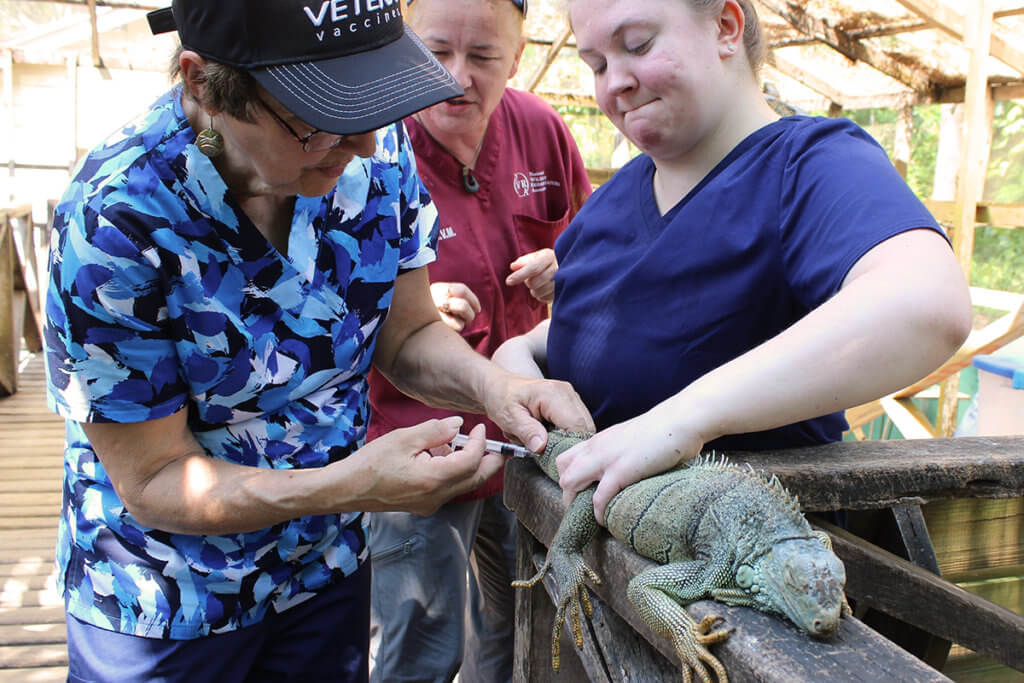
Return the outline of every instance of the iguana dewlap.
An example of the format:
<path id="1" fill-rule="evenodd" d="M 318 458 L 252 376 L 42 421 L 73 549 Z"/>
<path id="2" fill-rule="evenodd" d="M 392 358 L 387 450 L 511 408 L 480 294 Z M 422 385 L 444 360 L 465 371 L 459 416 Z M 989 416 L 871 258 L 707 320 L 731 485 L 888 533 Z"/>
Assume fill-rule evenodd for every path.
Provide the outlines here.
<path id="1" fill-rule="evenodd" d="M 709 669 L 723 682 L 727 672 L 706 646 L 727 639 L 729 630 L 714 630 L 715 617 L 697 624 L 682 606 L 706 598 L 782 615 L 814 637 L 829 637 L 836 632 L 841 616 L 849 611 L 844 595 L 845 571 L 826 534 L 812 530 L 795 501 L 776 479 L 713 457 L 700 457 L 688 465 L 635 483 L 613 497 L 606 510 L 606 526 L 614 537 L 660 565 L 634 576 L 627 589 L 631 602 L 650 628 L 672 641 L 681 660 L 684 680 L 709 680 Z M 583 645 L 578 616 L 581 604 L 589 617 L 592 613 L 583 582 L 585 576 L 599 584 L 598 576 L 583 562 L 582 551 L 599 530 L 593 513 L 593 487 L 579 494 L 568 509 L 551 544 L 544 565 L 532 579 L 514 583 L 519 587 L 533 586 L 551 567 L 559 587 L 559 602 L 552 639 L 553 667 L 559 668 L 558 635 L 569 610 L 578 647 Z M 555 431 L 549 435 L 548 446 L 537 462 L 553 480 L 558 481 L 555 457 L 590 435 Z"/>

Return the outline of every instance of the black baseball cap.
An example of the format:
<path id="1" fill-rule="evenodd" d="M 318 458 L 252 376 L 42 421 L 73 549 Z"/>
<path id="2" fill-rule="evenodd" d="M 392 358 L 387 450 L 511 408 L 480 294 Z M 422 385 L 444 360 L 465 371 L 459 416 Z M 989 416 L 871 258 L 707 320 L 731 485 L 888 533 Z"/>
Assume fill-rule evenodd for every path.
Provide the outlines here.
<path id="1" fill-rule="evenodd" d="M 335 134 L 357 134 L 377 129 L 434 104 L 463 95 L 462 89 L 403 21 L 398 0 L 174 0 L 171 7 L 149 12 L 147 16 L 153 34 L 177 30 L 182 45 L 206 58 L 247 71 L 284 106 L 310 126 Z"/>

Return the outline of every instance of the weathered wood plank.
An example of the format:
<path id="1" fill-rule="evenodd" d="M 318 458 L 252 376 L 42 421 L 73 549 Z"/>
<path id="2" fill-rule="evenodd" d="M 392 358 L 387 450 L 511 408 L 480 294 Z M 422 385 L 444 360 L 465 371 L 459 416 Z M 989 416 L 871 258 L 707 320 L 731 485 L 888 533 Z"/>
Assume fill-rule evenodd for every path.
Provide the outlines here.
<path id="1" fill-rule="evenodd" d="M 54 524 L 56 524 L 60 510 L 60 505 L 44 504 L 38 505 L 2 506 L 7 517 L 20 517 L 39 518 L 48 517 L 52 519 Z"/>
<path id="2" fill-rule="evenodd" d="M 922 509 L 938 555 L 943 576 L 954 582 L 961 581 L 961 575 L 984 572 L 991 578 L 1008 575 L 1016 568 L 1019 575 L 1024 576 L 1024 499 L 972 500 L 946 500 L 930 504 Z"/>
<path id="3" fill-rule="evenodd" d="M 6 515 L 0 518 L 0 530 L 18 530 L 25 533 L 34 533 L 38 531 L 50 532 L 56 525 L 55 517 L 56 511 L 51 514 L 34 517 L 28 516 L 14 517 Z"/>
<path id="4" fill-rule="evenodd" d="M 53 588 L 56 577 L 56 571 L 51 566 L 49 571 L 30 574 L 6 576 L 0 571 L 0 594 L 8 595 L 18 592 L 42 591 Z M 0 638 L 0 645 L 5 642 Z M 5 566 L 0 564 L 1 571 Z M 4 599 L 0 599 L 1 605 Z"/>
<path id="5" fill-rule="evenodd" d="M 18 349 L 20 345 L 20 334 L 17 329 L 16 318 L 16 304 L 14 290 L 14 257 L 12 229 L 4 212 L 0 217 L 0 396 L 13 394 L 17 391 L 18 381 Z"/>
<path id="6" fill-rule="evenodd" d="M 55 623 L 64 623 L 65 617 L 63 605 L 42 607 L 37 606 L 16 608 L 6 608 L 0 607 L 0 625 L 46 624 Z"/>
<path id="7" fill-rule="evenodd" d="M 55 592 L 52 585 L 37 589 L 29 588 L 24 580 L 12 578 L 4 581 L 3 589 L 0 595 L 0 607 L 19 610 L 30 609 L 43 609 L 56 606 L 63 610 L 63 601 Z"/>
<path id="8" fill-rule="evenodd" d="M 0 400 L 0 682 L 63 681 L 67 675 L 63 600 L 55 592 L 56 531 L 59 518 L 63 468 L 64 424 L 62 419 L 49 411 L 45 403 L 45 375 L 41 356 L 34 356 L 18 377 L 18 393 Z"/>
<path id="9" fill-rule="evenodd" d="M 58 510 L 61 503 L 61 493 L 58 491 L 51 491 L 47 492 L 40 492 L 20 493 L 16 492 L 8 493 L 0 493 L 0 508 L 5 508 L 9 506 L 15 507 L 35 505 L 44 506 L 50 506 L 50 509 Z"/>
<path id="10" fill-rule="evenodd" d="M 12 549 L 17 548 L 27 549 L 48 547 L 56 545 L 56 533 L 52 524 L 50 529 L 36 531 L 31 533 L 25 533 L 19 530 L 0 530 L 0 547 Z"/>
<path id="11" fill-rule="evenodd" d="M 4 625 L 0 626 L 0 643 L 8 645 L 49 644 L 58 643 L 63 645 L 66 638 L 66 628 L 64 622 L 59 623 Z"/>
<path id="12" fill-rule="evenodd" d="M 949 498 L 1004 498 L 1024 496 L 1024 437 L 967 437 L 940 439 L 846 442 L 805 448 L 753 453 L 726 453 L 732 462 L 749 464 L 756 469 L 775 473 L 790 492 L 799 497 L 801 505 L 805 510 L 867 509 L 919 504 Z"/>
<path id="13" fill-rule="evenodd" d="M 66 680 L 68 672 L 67 665 L 63 666 L 30 668 L 22 668 L 0 669 L 0 683 L 62 683 Z"/>
<path id="14" fill-rule="evenodd" d="M 31 550 L 0 548 L 0 564 L 13 564 L 30 565 L 47 563 L 45 564 L 51 564 L 55 561 L 56 551 L 55 547 L 51 549 L 42 548 Z"/>
<path id="15" fill-rule="evenodd" d="M 0 668 L 23 667 L 38 667 L 67 665 L 68 660 L 66 646 L 62 644 L 34 644 L 30 645 L 12 645 L 0 646 Z"/>
<path id="16" fill-rule="evenodd" d="M 847 567 L 847 591 L 851 598 L 868 602 L 872 607 L 929 632 L 992 658 L 1008 666 L 1024 671 L 1024 621 L 1024 617 L 971 593 L 861 539 L 835 526 L 822 523 L 822 527 L 832 536 L 835 550 Z"/>
<path id="17" fill-rule="evenodd" d="M 12 478 L 14 480 L 0 480 L 0 494 L 17 493 L 32 493 L 36 492 L 43 493 L 52 493 L 55 486 L 60 486 L 61 478 L 59 470 L 54 475 L 49 474 L 44 477 L 38 475 L 22 477 Z M 35 473 L 26 473 L 30 475 Z"/>
<path id="18" fill-rule="evenodd" d="M 937 681 L 949 679 L 899 648 L 853 618 L 844 619 L 837 637 L 830 641 L 814 641 L 784 620 L 750 609 L 730 607 L 711 601 L 699 601 L 686 609 L 698 620 L 711 613 L 724 617 L 726 626 L 736 630 L 727 642 L 711 649 L 726 667 L 733 681 L 849 680 L 849 672 L 856 671 L 861 680 Z M 628 603 L 625 588 L 629 579 L 654 563 L 635 554 L 604 532 L 585 552 L 586 560 L 602 579 L 602 584 L 591 588 L 597 595 L 670 661 L 676 661 L 671 645 L 650 630 Z M 532 462 L 510 461 L 506 467 L 505 501 L 531 533 L 543 543 L 549 544 L 564 512 L 559 489 Z"/>
<path id="19" fill-rule="evenodd" d="M 59 488 L 63 473 L 62 463 L 55 463 L 49 466 L 30 468 L 7 468 L 0 471 L 0 491 L 11 490 L 16 487 L 23 486 L 30 486 L 35 482 L 45 484 L 52 492 L 55 482 Z"/>
<path id="20" fill-rule="evenodd" d="M 59 452 L 41 453 L 37 455 L 23 455 L 15 453 L 14 454 L 0 450 L 0 468 L 7 470 L 18 469 L 23 470 L 36 468 L 40 469 L 63 468 L 63 457 Z"/>
<path id="21" fill-rule="evenodd" d="M 51 561 L 33 560 L 33 561 L 10 563 L 0 563 L 0 580 L 11 578 L 46 576 L 55 575 L 57 570 L 55 563 Z"/>

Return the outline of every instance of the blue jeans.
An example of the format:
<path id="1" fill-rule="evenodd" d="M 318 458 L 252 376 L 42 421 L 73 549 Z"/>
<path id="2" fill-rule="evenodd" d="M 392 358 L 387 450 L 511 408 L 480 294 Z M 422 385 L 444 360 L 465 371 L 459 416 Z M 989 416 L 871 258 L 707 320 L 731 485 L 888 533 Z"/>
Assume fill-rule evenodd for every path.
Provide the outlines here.
<path id="1" fill-rule="evenodd" d="M 511 585 L 515 567 L 515 518 L 497 495 L 482 500 L 446 504 L 430 518 L 401 512 L 372 513 L 368 540 L 373 568 L 371 621 L 379 636 L 379 645 L 370 680 L 382 683 L 404 683 L 415 681 L 446 683 L 459 673 L 460 683 L 501 683 L 511 680 L 514 642 L 514 593 Z"/>
<path id="2" fill-rule="evenodd" d="M 140 683 L 163 682 L 202 683 L 311 682 L 366 683 L 368 674 L 370 566 L 365 562 L 356 573 L 303 602 L 280 613 L 270 613 L 258 624 L 234 631 L 188 640 L 163 640 L 113 632 L 85 623 L 70 615 L 66 617 L 69 660 L 69 683 Z"/>

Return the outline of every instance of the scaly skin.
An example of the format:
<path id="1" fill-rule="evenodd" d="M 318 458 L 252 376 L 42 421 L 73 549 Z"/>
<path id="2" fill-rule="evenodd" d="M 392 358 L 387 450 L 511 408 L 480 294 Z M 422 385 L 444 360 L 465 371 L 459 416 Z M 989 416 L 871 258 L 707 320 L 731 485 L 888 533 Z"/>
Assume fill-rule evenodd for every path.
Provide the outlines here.
<path id="1" fill-rule="evenodd" d="M 812 530 L 793 499 L 777 480 L 713 457 L 700 457 L 689 465 L 630 485 L 611 500 L 605 516 L 609 533 L 638 553 L 660 564 L 632 578 L 627 591 L 631 602 L 650 628 L 672 641 L 682 664 L 683 681 L 699 680 L 710 683 L 712 674 L 720 681 L 727 681 L 726 670 L 706 647 L 725 640 L 732 631 L 714 628 L 720 618 L 710 616 L 697 624 L 682 607 L 704 597 L 782 615 L 814 637 L 830 637 L 837 630 L 840 617 L 850 612 L 844 596 L 845 571 L 826 534 Z M 583 562 L 582 551 L 597 533 L 591 488 L 579 494 L 568 509 L 551 544 L 544 564 L 532 579 L 514 582 L 515 587 L 533 587 L 550 568 L 554 572 L 560 595 L 552 638 L 552 668 L 559 669 L 559 635 L 567 614 L 571 615 L 576 646 L 583 646 L 578 612 L 593 616 L 583 579 L 599 583 L 597 575 Z M 557 482 L 556 456 L 590 436 L 557 430 L 550 433 L 547 448 L 537 461 L 546 474 Z"/>

